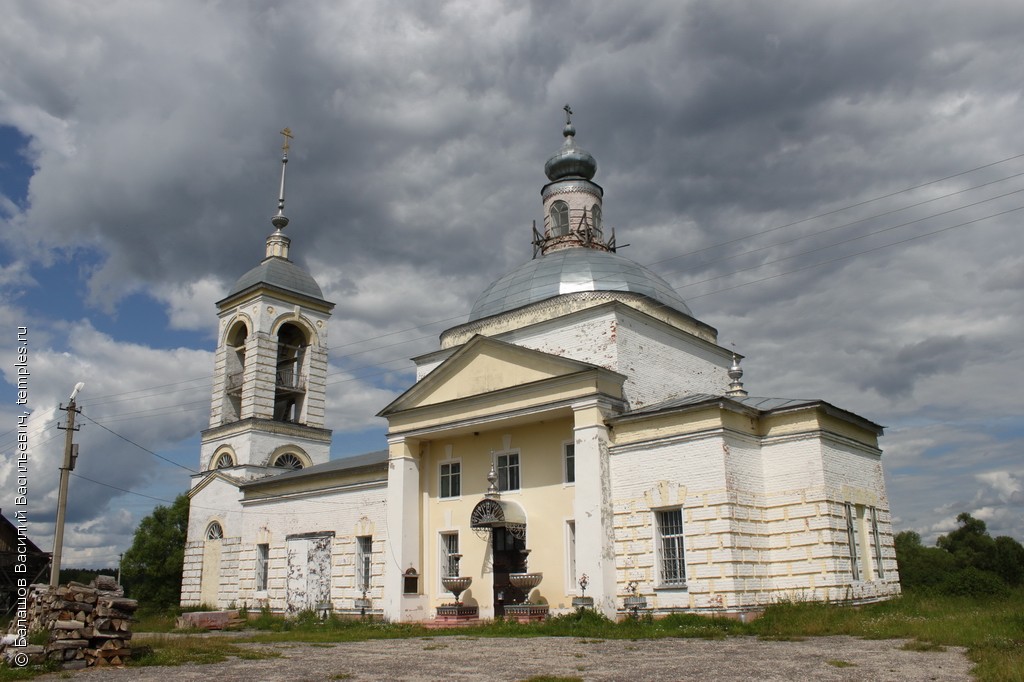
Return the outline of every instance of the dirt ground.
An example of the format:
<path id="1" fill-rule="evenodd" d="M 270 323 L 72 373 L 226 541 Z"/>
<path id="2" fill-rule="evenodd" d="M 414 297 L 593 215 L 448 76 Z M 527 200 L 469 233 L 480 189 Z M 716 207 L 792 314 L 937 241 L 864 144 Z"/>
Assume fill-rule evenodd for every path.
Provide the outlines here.
<path id="1" fill-rule="evenodd" d="M 219 664 L 115 669 L 97 669 L 42 676 L 40 680 L 74 679 L 83 682 L 185 682 L 214 680 L 256 682 L 282 680 L 297 682 L 336 680 L 374 681 L 469 680 L 523 680 L 540 675 L 574 677 L 586 680 L 820 680 L 939 681 L 970 680 L 971 663 L 960 648 L 923 652 L 901 650 L 902 640 L 864 640 L 848 637 L 826 637 L 788 642 L 775 642 L 739 637 L 722 640 L 672 639 L 628 641 L 569 638 L 502 639 L 450 636 L 366 642 L 325 644 L 241 644 L 246 648 L 278 650 L 280 657 L 257 660 L 234 659 Z"/>

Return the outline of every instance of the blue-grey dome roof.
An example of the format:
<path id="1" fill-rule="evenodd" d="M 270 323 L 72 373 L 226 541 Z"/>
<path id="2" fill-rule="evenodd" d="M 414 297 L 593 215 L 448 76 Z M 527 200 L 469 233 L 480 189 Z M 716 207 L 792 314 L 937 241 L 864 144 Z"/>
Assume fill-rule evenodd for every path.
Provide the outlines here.
<path id="1" fill-rule="evenodd" d="M 323 299 L 323 294 L 321 288 L 310 274 L 289 260 L 278 257 L 269 257 L 238 279 L 227 296 L 228 298 L 258 284 L 266 284 L 317 299 Z"/>
<path id="2" fill-rule="evenodd" d="M 492 283 L 475 302 L 470 314 L 469 322 L 505 312 L 559 295 L 583 291 L 620 291 L 641 294 L 676 311 L 692 316 L 691 312 L 683 300 L 665 280 L 648 269 L 615 253 L 588 248 L 569 248 L 550 252 L 526 263 Z"/>

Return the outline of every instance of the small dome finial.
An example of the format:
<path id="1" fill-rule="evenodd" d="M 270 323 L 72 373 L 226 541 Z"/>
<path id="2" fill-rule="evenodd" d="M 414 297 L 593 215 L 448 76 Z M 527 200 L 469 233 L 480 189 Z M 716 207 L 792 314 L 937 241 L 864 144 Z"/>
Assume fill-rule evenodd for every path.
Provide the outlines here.
<path id="1" fill-rule="evenodd" d="M 497 480 L 498 478 L 495 470 L 494 461 L 494 454 L 492 450 L 491 454 L 492 460 L 490 469 L 487 477 L 488 485 L 487 492 L 485 493 L 485 497 L 492 498 L 500 497 L 500 494 L 497 485 Z"/>
<path id="2" fill-rule="evenodd" d="M 566 123 L 563 132 L 563 136 L 568 137 L 574 136 L 576 132 L 571 120 L 573 112 L 568 102 L 563 108 L 566 113 Z"/>
<path id="3" fill-rule="evenodd" d="M 740 365 L 740 357 L 735 353 L 732 354 L 732 364 L 728 372 L 728 376 L 732 380 L 726 395 L 730 397 L 744 397 L 748 396 L 748 392 L 744 388 L 741 379 L 744 373 Z"/>

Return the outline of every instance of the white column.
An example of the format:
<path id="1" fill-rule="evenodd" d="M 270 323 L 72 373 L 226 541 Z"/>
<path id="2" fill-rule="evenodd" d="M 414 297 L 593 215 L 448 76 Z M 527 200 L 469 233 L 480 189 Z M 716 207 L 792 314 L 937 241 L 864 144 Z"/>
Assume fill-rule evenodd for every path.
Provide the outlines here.
<path id="1" fill-rule="evenodd" d="M 589 576 L 587 594 L 595 599 L 595 608 L 611 619 L 616 617 L 616 584 L 613 515 L 608 447 L 608 430 L 604 423 L 605 415 L 597 400 L 574 405 L 575 461 L 575 493 L 576 559 L 577 577 L 585 573 Z"/>
<path id="2" fill-rule="evenodd" d="M 414 568 L 420 577 L 419 584 L 420 594 L 424 591 L 424 570 L 420 545 L 420 471 L 419 441 L 400 437 L 388 438 L 389 448 L 387 510 L 388 547 L 385 573 L 384 604 L 385 617 L 393 622 L 425 619 L 424 600 L 420 595 L 404 595 L 404 575 L 409 568 Z"/>

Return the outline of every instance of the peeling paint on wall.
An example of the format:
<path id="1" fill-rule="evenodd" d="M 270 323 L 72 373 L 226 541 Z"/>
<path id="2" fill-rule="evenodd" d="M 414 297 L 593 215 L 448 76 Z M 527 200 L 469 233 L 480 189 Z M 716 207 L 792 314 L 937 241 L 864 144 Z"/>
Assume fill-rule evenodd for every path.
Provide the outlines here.
<path id="1" fill-rule="evenodd" d="M 290 615 L 306 610 L 316 610 L 323 605 L 330 603 L 331 591 L 330 587 L 331 565 L 330 549 L 332 538 L 328 536 L 309 538 L 295 538 L 287 540 L 287 585 L 286 608 Z"/>

